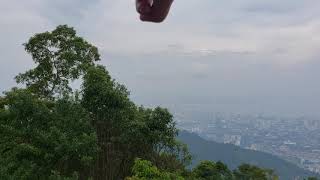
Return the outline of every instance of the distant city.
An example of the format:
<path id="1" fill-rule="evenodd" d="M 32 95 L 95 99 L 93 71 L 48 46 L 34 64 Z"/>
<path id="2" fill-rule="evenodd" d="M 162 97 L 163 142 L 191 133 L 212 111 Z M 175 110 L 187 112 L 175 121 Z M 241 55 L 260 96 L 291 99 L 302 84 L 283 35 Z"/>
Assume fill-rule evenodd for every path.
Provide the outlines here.
<path id="1" fill-rule="evenodd" d="M 178 112 L 176 110 L 175 117 L 179 128 L 192 132 L 197 133 L 205 139 L 228 144 L 233 144 L 248 149 L 270 153 L 295 164 L 303 168 L 320 174 L 320 119 L 311 117 L 281 117 L 262 114 L 252 115 L 202 112 L 195 111 L 188 109 L 190 110 Z"/>

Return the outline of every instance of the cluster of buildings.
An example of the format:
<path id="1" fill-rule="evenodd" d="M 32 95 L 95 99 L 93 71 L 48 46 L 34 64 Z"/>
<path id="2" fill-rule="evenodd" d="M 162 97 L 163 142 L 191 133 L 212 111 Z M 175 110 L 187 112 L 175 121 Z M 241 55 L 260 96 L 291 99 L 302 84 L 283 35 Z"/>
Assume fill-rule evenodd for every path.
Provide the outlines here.
<path id="1" fill-rule="evenodd" d="M 180 128 L 196 133 L 209 140 L 229 144 L 233 144 L 248 149 L 270 153 L 295 164 L 301 167 L 320 174 L 320 119 L 307 117 L 281 117 L 261 115 L 243 115 L 235 114 L 213 113 L 196 112 L 189 111 L 177 115 L 177 121 Z"/>

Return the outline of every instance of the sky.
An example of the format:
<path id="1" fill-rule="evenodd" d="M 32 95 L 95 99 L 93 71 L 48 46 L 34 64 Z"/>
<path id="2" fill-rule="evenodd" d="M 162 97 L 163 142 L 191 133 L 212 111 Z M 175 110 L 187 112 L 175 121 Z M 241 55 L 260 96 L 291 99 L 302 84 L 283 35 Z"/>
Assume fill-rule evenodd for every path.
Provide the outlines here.
<path id="1" fill-rule="evenodd" d="M 57 25 L 64 24 L 74 27 L 79 35 L 98 47 L 102 56 L 101 64 L 105 65 L 115 79 L 119 82 L 125 84 L 130 91 L 132 99 L 139 104 L 150 105 L 160 105 L 172 108 L 191 105 L 214 112 L 241 113 L 267 113 L 281 115 L 297 115 L 320 116 L 320 73 L 319 69 L 320 65 L 320 21 L 319 0 L 210 0 L 175 0 L 168 18 L 164 23 L 158 24 L 140 22 L 136 13 L 133 0 L 52 0 L 0 0 L 0 91 L 5 91 L 16 85 L 13 78 L 17 74 L 33 67 L 32 59 L 24 50 L 23 45 L 33 34 L 53 30 Z"/>

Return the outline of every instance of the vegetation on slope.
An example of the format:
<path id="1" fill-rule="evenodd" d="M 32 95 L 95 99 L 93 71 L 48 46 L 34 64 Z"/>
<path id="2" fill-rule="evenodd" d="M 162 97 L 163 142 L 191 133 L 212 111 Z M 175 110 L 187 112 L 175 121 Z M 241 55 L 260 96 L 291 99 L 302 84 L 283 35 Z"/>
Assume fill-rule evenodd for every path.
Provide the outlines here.
<path id="1" fill-rule="evenodd" d="M 190 151 L 193 156 L 194 154 L 193 163 L 194 165 L 198 164 L 202 160 L 221 161 L 227 164 L 231 168 L 229 169 L 234 169 L 244 163 L 249 163 L 261 167 L 269 169 L 274 169 L 275 173 L 279 175 L 280 179 L 286 179 L 290 180 L 296 177 L 301 177 L 314 176 L 315 174 L 301 168 L 300 168 L 293 164 L 273 155 L 261 152 L 244 149 L 234 145 L 228 144 L 224 144 L 206 140 L 202 138 L 195 134 L 189 133 L 185 131 L 180 131 L 178 139 L 188 145 Z"/>
<path id="2" fill-rule="evenodd" d="M 16 78 L 17 82 L 25 84 L 25 88 L 13 88 L 5 93 L 0 99 L 0 179 L 101 179 L 115 180 L 128 178 L 132 180 L 141 179 L 242 179 L 277 179 L 272 171 L 245 164 L 242 165 L 232 173 L 222 162 L 202 162 L 191 171 L 186 168 L 192 160 L 187 146 L 177 140 L 178 131 L 171 115 L 167 109 L 159 107 L 152 109 L 135 105 L 129 98 L 129 93 L 124 85 L 117 83 L 109 74 L 105 67 L 95 63 L 101 59 L 97 48 L 78 36 L 73 28 L 63 25 L 50 32 L 39 33 L 30 38 L 24 46 L 26 51 L 31 55 L 36 66 L 24 73 L 19 74 Z M 82 84 L 80 91 L 73 90 L 70 83 L 75 80 L 80 80 Z"/>

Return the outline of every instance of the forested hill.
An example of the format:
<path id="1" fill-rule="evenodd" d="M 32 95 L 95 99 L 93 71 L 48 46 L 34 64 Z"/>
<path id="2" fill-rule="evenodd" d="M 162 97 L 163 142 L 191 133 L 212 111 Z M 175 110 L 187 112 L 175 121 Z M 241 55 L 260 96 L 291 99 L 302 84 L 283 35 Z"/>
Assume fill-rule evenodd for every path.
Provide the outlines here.
<path id="1" fill-rule="evenodd" d="M 315 175 L 310 172 L 298 167 L 295 165 L 279 158 L 270 154 L 265 153 L 261 152 L 244 149 L 233 145 L 228 144 L 224 144 L 206 140 L 202 138 L 195 134 L 184 131 L 179 132 L 179 139 L 183 142 L 187 144 L 189 148 L 192 155 L 194 156 L 193 161 L 193 165 L 197 164 L 202 160 L 206 160 L 221 161 L 229 166 L 229 168 L 234 169 L 241 164 L 246 163 L 257 165 L 257 166 L 272 169 L 280 176 L 280 179 L 291 180 L 298 176 L 310 176 Z"/>
<path id="2" fill-rule="evenodd" d="M 121 179 L 132 180 L 265 180 L 277 180 L 278 176 L 272 170 L 241 163 L 248 163 L 275 168 L 284 179 L 297 175 L 306 175 L 306 172 L 275 157 L 262 153 L 238 149 L 234 146 L 214 143 L 206 141 L 195 135 L 182 132 L 180 138 L 190 146 L 191 152 L 196 155 L 195 161 L 202 160 L 222 160 L 234 168 L 239 165 L 233 172 L 223 162 L 203 161 L 188 170 L 192 158 L 186 145 L 177 140 L 178 131 L 173 116 L 168 109 L 160 107 L 146 108 L 131 101 L 126 87 L 114 80 L 104 66 L 95 63 L 100 60 L 100 55 L 96 47 L 77 35 L 74 29 L 66 25 L 61 25 L 50 32 L 38 33 L 33 36 L 24 45 L 26 52 L 30 54 L 36 66 L 34 68 L 18 74 L 15 78 L 16 82 L 25 86 L 13 87 L 0 96 L 0 180 L 13 179 L 85 180 L 89 179 L 100 180 L 117 180 Z M 71 81 L 81 81 L 81 89 L 72 89 Z"/>

